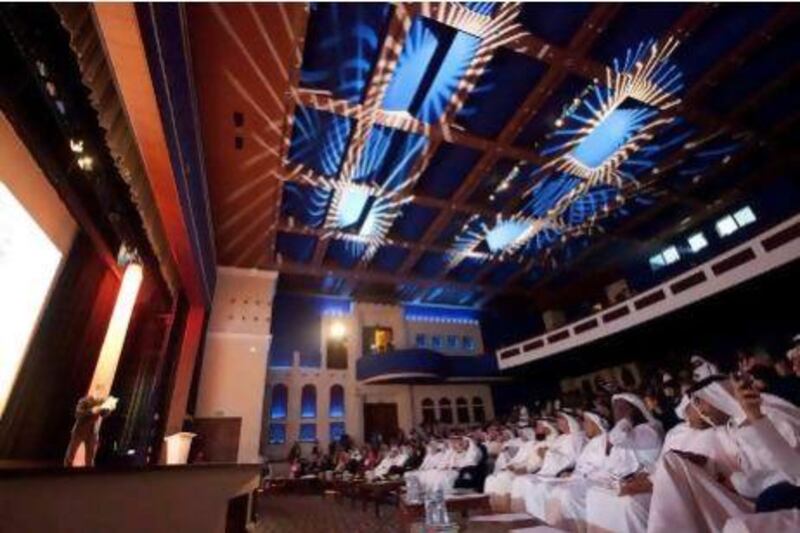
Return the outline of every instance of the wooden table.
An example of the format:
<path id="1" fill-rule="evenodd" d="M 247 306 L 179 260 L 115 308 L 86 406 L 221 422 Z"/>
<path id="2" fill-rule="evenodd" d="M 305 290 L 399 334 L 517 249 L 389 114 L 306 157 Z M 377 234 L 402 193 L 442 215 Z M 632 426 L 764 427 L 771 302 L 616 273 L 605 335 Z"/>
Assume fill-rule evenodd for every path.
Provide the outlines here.
<path id="1" fill-rule="evenodd" d="M 445 505 L 448 513 L 460 513 L 463 518 L 467 517 L 470 511 L 475 511 L 488 514 L 491 510 L 489 499 L 489 495 L 477 493 L 469 493 L 467 494 L 452 495 L 445 498 Z M 400 518 L 404 525 L 404 529 L 408 530 L 413 523 L 424 519 L 424 515 L 425 511 L 423 502 L 410 502 L 406 501 L 405 496 L 400 496 L 398 505 Z"/>
<path id="2" fill-rule="evenodd" d="M 366 482 L 361 484 L 359 488 L 359 496 L 362 501 L 362 509 L 365 510 L 370 501 L 374 502 L 376 516 L 380 516 L 380 507 L 381 503 L 385 503 L 389 495 L 393 493 L 397 493 L 406 483 L 402 480 L 387 480 L 389 481 Z"/>

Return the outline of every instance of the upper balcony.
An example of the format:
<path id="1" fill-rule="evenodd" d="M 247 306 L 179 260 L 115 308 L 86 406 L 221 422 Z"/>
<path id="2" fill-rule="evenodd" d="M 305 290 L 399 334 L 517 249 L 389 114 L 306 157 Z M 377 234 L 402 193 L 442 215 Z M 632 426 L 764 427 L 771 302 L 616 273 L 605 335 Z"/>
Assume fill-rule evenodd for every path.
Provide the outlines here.
<path id="1" fill-rule="evenodd" d="M 408 349 L 379 354 L 366 354 L 357 361 L 356 372 L 357 379 L 362 382 L 374 384 L 403 383 L 475 382 L 495 381 L 502 379 L 499 372 L 496 358 L 492 355 L 475 355 L 463 356 L 445 355 L 428 349 Z"/>

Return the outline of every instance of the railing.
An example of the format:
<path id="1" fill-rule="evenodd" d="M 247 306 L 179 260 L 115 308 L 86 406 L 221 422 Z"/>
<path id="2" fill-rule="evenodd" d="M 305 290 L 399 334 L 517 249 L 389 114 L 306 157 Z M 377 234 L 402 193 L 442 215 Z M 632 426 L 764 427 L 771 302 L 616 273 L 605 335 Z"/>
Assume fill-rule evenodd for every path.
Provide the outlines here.
<path id="1" fill-rule="evenodd" d="M 366 354 L 357 361 L 356 374 L 358 380 L 367 383 L 385 383 L 459 381 L 484 381 L 498 379 L 499 375 L 496 358 L 492 355 L 466 356 L 445 355 L 434 351 L 422 349 L 411 349 L 407 350 L 399 350 L 382 354 Z"/>
<path id="2" fill-rule="evenodd" d="M 563 327 L 500 349 L 496 353 L 499 369 L 506 369 L 554 355 L 640 324 L 683 307 L 788 263 L 800 257 L 800 214 L 773 227 L 750 240 L 706 262 L 622 303 L 571 323 Z"/>

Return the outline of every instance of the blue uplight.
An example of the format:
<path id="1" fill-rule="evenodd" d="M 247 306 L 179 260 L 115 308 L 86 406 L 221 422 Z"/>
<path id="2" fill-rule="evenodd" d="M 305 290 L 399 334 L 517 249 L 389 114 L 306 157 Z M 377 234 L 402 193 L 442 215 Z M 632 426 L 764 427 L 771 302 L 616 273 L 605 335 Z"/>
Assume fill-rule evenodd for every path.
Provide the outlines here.
<path id="1" fill-rule="evenodd" d="M 500 222 L 493 228 L 486 233 L 486 242 L 491 252 L 496 253 L 505 249 L 520 237 L 529 227 L 529 223 L 518 220 L 508 220 Z"/>
<path id="2" fill-rule="evenodd" d="M 345 228 L 354 225 L 360 220 L 370 197 L 368 189 L 361 187 L 347 187 L 342 192 L 339 200 L 336 219 L 338 227 Z"/>
<path id="3" fill-rule="evenodd" d="M 591 168 L 599 167 L 631 138 L 636 132 L 641 123 L 639 119 L 639 109 L 625 109 L 617 108 L 608 115 L 587 134 L 572 152 L 571 156 L 585 166 Z"/>

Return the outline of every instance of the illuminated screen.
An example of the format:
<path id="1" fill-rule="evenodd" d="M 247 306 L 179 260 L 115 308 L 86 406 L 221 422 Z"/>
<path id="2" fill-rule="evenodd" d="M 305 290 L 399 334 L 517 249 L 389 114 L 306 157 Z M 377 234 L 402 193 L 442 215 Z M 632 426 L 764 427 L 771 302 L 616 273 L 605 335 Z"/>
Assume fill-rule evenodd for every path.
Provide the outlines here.
<path id="1" fill-rule="evenodd" d="M 4 410 L 9 396 L 35 326 L 62 258 L 62 254 L 20 202 L 16 199 L 5 185 L 0 181 L 0 292 L 3 296 L 0 300 L 0 415 Z"/>

